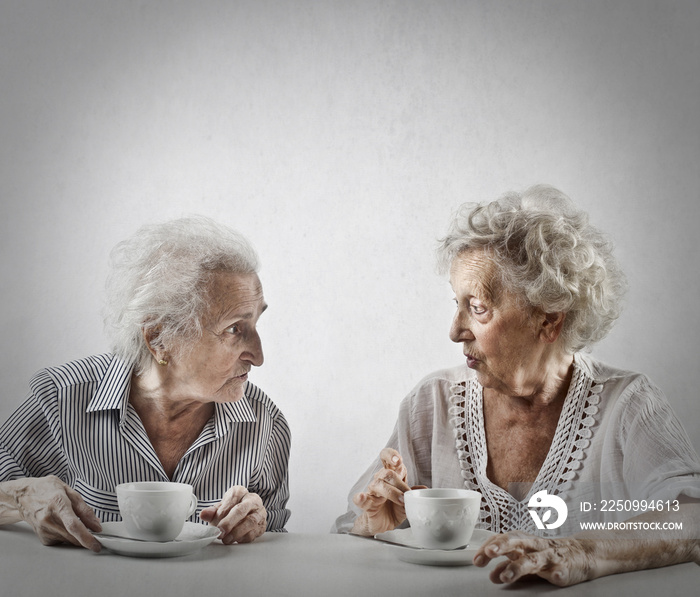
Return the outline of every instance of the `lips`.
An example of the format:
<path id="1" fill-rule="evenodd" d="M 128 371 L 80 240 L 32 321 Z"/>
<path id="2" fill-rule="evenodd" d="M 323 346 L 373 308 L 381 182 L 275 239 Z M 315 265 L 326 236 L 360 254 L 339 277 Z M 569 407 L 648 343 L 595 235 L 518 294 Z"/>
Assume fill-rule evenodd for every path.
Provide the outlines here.
<path id="1" fill-rule="evenodd" d="M 468 354 L 464 355 L 466 356 L 467 364 L 469 368 L 474 368 L 479 361 L 480 360 Z"/>

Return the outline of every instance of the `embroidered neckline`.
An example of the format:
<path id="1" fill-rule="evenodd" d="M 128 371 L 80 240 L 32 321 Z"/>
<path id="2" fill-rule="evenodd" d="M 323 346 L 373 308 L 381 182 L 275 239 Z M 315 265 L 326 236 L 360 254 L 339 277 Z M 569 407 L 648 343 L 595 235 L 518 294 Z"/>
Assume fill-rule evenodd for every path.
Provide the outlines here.
<path id="1" fill-rule="evenodd" d="M 591 443 L 592 428 L 595 424 L 603 383 L 597 383 L 586 373 L 575 354 L 572 379 L 547 456 L 533 484 L 522 502 L 489 480 L 486 473 L 487 455 L 483 415 L 483 389 L 475 378 L 451 386 L 449 412 L 455 438 L 457 454 L 465 487 L 480 492 L 483 496 L 478 527 L 496 532 L 519 530 L 542 534 L 536 527 L 527 507 L 528 501 L 533 494 L 544 489 L 550 494 L 558 495 L 565 500 L 582 466 Z"/>

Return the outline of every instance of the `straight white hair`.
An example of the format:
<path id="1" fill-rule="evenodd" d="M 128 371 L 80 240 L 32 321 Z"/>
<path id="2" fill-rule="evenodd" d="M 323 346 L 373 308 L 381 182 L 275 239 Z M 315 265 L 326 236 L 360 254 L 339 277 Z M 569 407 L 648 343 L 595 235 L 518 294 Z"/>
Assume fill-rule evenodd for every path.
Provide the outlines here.
<path id="1" fill-rule="evenodd" d="M 210 276 L 215 272 L 243 274 L 257 273 L 259 266 L 257 254 L 246 238 L 234 230 L 203 216 L 193 216 L 158 224 L 144 226 L 131 237 L 117 244 L 111 254 L 111 267 L 106 286 L 105 329 L 112 342 L 113 352 L 135 367 L 137 374 L 146 370 L 152 357 L 144 336 L 144 330 L 155 333 L 159 344 L 180 355 L 202 335 L 202 317 L 206 311 Z"/>

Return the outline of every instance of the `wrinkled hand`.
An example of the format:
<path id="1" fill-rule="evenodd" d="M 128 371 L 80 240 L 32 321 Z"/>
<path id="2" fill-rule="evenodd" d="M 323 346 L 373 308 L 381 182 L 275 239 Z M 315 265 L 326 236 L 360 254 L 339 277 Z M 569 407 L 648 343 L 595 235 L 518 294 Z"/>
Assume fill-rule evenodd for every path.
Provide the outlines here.
<path id="1" fill-rule="evenodd" d="M 508 559 L 498 564 L 490 574 L 491 581 L 498 584 L 513 582 L 527 575 L 537 575 L 558 586 L 568 586 L 597 577 L 592 549 L 585 542 L 571 537 L 556 539 L 545 539 L 522 532 L 515 531 L 493 537 L 484 543 L 474 556 L 474 564 L 481 567 L 486 566 L 492 558 L 504 556 Z"/>
<path id="2" fill-rule="evenodd" d="M 241 543 L 251 542 L 266 531 L 267 513 L 260 497 L 254 493 L 249 493 L 244 486 L 233 486 L 227 491 L 219 504 L 203 509 L 200 514 L 200 518 L 213 526 L 217 526 L 221 531 L 219 538 L 224 544 Z"/>
<path id="3" fill-rule="evenodd" d="M 78 493 L 55 476 L 20 479 L 7 483 L 5 487 L 10 488 L 20 517 L 31 526 L 44 545 L 53 545 L 66 542 L 98 552 L 102 548 L 90 531 L 98 532 L 102 530 L 100 521 L 92 510 Z"/>
<path id="4" fill-rule="evenodd" d="M 386 448 L 379 454 L 384 468 L 376 473 L 372 481 L 364 492 L 356 494 L 353 498 L 353 502 L 365 512 L 357 518 L 351 532 L 358 535 L 369 536 L 396 528 L 406 518 L 403 494 L 409 490 L 424 486 L 409 487 L 406 482 L 407 478 L 407 472 L 400 455 L 395 449 Z"/>

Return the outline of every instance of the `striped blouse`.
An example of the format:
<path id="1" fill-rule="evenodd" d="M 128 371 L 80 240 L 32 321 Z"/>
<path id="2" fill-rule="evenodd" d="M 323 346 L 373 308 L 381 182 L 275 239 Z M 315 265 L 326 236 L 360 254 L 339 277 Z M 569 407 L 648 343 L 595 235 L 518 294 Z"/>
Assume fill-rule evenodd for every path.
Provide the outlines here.
<path id="1" fill-rule="evenodd" d="M 168 478 L 148 438 L 142 422 L 128 400 L 133 367 L 114 355 L 99 355 L 40 371 L 30 380 L 31 392 L 28 398 L 0 429 L 0 482 L 25 477 L 57 476 L 76 490 L 102 521 L 120 520 L 115 490 L 116 484 L 135 481 L 173 481 L 191 484 L 198 499 L 198 507 L 191 520 L 198 521 L 202 509 L 219 502 L 230 486 L 241 485 L 260 496 L 267 511 L 267 531 L 283 531 L 290 514 L 286 506 L 288 499 L 288 462 L 291 438 L 289 427 L 282 413 L 260 389 L 248 382 L 244 398 L 235 402 L 215 405 L 215 413 L 179 462 L 172 479 Z"/>

